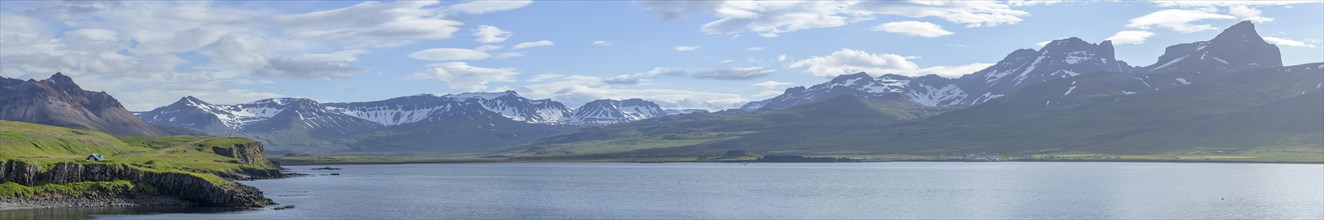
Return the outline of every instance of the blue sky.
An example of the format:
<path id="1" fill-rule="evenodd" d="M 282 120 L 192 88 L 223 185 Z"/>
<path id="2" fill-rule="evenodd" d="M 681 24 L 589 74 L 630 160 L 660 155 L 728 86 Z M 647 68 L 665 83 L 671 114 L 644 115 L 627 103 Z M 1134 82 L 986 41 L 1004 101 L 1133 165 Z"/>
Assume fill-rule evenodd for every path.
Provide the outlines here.
<path id="1" fill-rule="evenodd" d="M 513 90 L 529 98 L 551 98 L 572 107 L 599 98 L 645 98 L 669 108 L 723 109 L 773 96 L 788 87 L 818 84 L 833 76 L 856 71 L 910 75 L 937 74 L 950 77 L 971 73 L 995 62 L 1015 49 L 1034 48 L 1049 40 L 1076 37 L 1095 43 L 1112 38 L 1117 50 L 1117 58 L 1138 66 L 1153 64 L 1166 46 L 1210 39 L 1222 29 L 1242 20 L 1255 21 L 1259 32 L 1281 48 L 1285 65 L 1324 61 L 1324 5 L 1320 1 L 1048 2 L 1043 1 L 867 2 L 833 1 L 792 2 L 706 1 L 635 2 L 569 1 L 352 2 L 348 1 L 98 2 L 0 1 L 0 77 L 43 79 L 57 71 L 70 75 L 87 89 L 108 91 L 133 111 L 149 110 L 190 94 L 212 103 L 239 103 L 274 97 L 305 97 L 323 101 L 368 101 L 424 93 L 437 94 Z"/>

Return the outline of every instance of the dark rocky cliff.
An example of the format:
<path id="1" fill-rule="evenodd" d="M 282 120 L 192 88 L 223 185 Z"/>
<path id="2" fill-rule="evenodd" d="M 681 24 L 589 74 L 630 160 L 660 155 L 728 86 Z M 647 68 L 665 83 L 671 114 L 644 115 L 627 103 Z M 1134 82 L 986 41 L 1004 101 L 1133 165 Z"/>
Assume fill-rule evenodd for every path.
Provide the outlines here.
<path id="1" fill-rule="evenodd" d="M 253 187 L 223 180 L 211 180 L 199 175 L 187 173 L 154 171 L 122 164 L 84 164 L 68 162 L 44 165 L 21 161 L 0 161 L 0 180 L 31 186 L 43 184 L 63 184 L 87 181 L 104 181 L 125 180 L 140 184 L 146 184 L 156 188 L 159 194 L 178 197 L 185 200 L 208 206 L 239 207 L 259 207 L 273 204 L 273 201 L 264 197 L 261 191 Z"/>

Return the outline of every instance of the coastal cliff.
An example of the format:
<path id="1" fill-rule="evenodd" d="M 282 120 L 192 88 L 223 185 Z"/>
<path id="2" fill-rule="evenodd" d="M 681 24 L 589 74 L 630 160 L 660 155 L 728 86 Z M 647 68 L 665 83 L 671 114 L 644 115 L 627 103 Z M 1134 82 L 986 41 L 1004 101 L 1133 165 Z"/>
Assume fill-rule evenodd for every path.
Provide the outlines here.
<path id="1" fill-rule="evenodd" d="M 13 209 L 71 207 L 189 205 L 246 208 L 275 204 L 256 188 L 238 183 L 233 180 L 278 178 L 284 176 L 276 165 L 262 156 L 263 144 L 246 138 L 189 136 L 117 137 L 99 132 L 0 120 L 0 167 L 0 209 Z M 89 155 L 103 155 L 97 159 Z"/>
<path id="2" fill-rule="evenodd" d="M 124 164 L 84 164 L 68 162 L 52 164 L 46 169 L 42 165 L 21 161 L 4 161 L 0 169 L 0 179 L 26 186 L 39 186 L 45 184 L 69 184 L 83 182 L 108 182 L 122 180 L 152 188 L 156 191 L 137 194 L 125 194 L 128 196 L 157 194 L 176 197 L 199 205 L 233 207 L 259 207 L 273 204 L 272 200 L 265 198 L 259 189 L 222 179 L 209 179 L 200 175 L 180 172 L 156 171 Z M 28 195 L 37 200 L 48 200 L 61 198 L 80 199 L 78 195 L 60 195 L 60 193 L 40 193 L 43 195 Z"/>

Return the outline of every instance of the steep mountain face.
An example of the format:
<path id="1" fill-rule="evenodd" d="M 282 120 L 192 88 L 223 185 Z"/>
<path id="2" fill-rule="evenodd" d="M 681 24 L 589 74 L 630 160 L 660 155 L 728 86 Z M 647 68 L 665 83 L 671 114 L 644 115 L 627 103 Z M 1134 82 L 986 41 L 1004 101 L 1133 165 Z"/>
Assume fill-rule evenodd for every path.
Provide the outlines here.
<path id="1" fill-rule="evenodd" d="M 25 81 L 0 77 L 0 120 L 19 121 L 82 129 L 102 131 L 115 135 L 127 135 L 144 136 L 165 135 L 166 133 L 136 117 L 122 106 L 115 98 L 104 92 L 85 91 L 69 77 L 57 72 L 48 79 L 38 81 L 34 80 Z"/>
<path id="2" fill-rule="evenodd" d="M 1269 68 L 1282 66 L 1281 56 L 1278 47 L 1263 40 L 1254 28 L 1254 24 L 1248 21 L 1242 21 L 1225 30 L 1211 40 L 1169 46 L 1155 64 L 1141 68 L 1140 72 L 1190 72 L 1199 73 L 1222 72 L 1256 68 Z"/>
<path id="3" fill-rule="evenodd" d="M 1115 59 L 1113 46 L 1109 40 L 1095 45 L 1074 37 L 1050 42 L 1039 50 L 1027 49 L 1016 50 L 994 65 L 957 79 L 951 79 L 931 75 L 912 77 L 890 74 L 874 77 L 864 73 L 839 76 L 828 82 L 807 88 L 801 87 L 789 88 L 784 94 L 767 100 L 752 102 L 742 106 L 742 110 L 782 109 L 801 104 L 819 101 L 841 95 L 851 95 L 868 98 L 886 98 L 892 96 L 903 96 L 923 105 L 933 107 L 966 107 L 980 104 L 1027 86 L 1052 80 L 1099 72 L 1129 72 L 1135 68 Z"/>
<path id="4" fill-rule="evenodd" d="M 335 139 L 339 143 L 344 143 L 350 151 L 367 152 L 414 152 L 437 153 L 460 153 L 489 152 L 503 147 L 531 142 L 542 138 L 564 133 L 578 127 L 553 124 L 537 124 L 514 120 L 503 115 L 486 109 L 478 102 L 464 102 L 454 107 L 449 111 L 439 112 L 418 123 L 411 123 L 371 130 Z"/>
<path id="5" fill-rule="evenodd" d="M 314 100 L 303 98 L 280 98 L 262 100 L 252 103 L 261 106 L 259 109 L 280 109 L 263 120 L 250 122 L 239 131 L 248 133 L 259 132 L 272 132 L 291 129 L 308 131 L 313 134 L 324 135 L 340 135 L 379 128 L 383 126 L 374 122 L 336 112 L 326 108 Z"/>
<path id="6" fill-rule="evenodd" d="M 474 100 L 479 101 L 484 108 L 493 112 L 496 112 L 507 118 L 517 121 L 532 123 L 549 124 L 565 123 L 571 118 L 571 111 L 559 102 L 552 101 L 548 99 L 536 100 L 531 100 L 520 96 L 512 90 L 499 93 L 468 93 L 446 96 L 462 100 Z"/>
<path id="7" fill-rule="evenodd" d="M 962 100 L 961 105 L 973 106 L 1007 94 L 1021 88 L 1046 81 L 1099 72 L 1127 72 L 1133 68 L 1126 63 L 1115 59 L 1114 54 L 1114 48 L 1109 40 L 1095 45 L 1074 37 L 1065 39 L 1052 41 L 1038 51 L 1026 49 L 1018 50 L 1010 54 L 996 64 L 978 72 L 963 76 L 958 81 L 958 87 L 962 88 L 970 94 L 966 99 Z"/>
<path id="8" fill-rule="evenodd" d="M 640 120 L 668 115 L 661 107 L 654 103 L 640 99 L 613 100 L 605 99 L 590 102 L 575 110 L 573 114 L 573 119 L 578 122 L 593 124 L 607 124 Z"/>

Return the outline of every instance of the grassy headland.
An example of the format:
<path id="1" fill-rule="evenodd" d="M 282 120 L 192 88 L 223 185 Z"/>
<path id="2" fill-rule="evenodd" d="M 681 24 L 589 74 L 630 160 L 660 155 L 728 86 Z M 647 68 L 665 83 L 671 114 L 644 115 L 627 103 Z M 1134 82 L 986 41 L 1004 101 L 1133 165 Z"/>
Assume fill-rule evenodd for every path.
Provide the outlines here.
<path id="1" fill-rule="evenodd" d="M 231 179 L 264 178 L 278 177 L 280 173 L 273 164 L 261 155 L 261 144 L 244 138 L 230 138 L 187 136 L 149 137 L 116 137 L 99 132 L 0 120 L 0 180 L 0 202 L 14 206 L 47 207 L 62 206 L 59 201 L 63 199 L 81 199 L 126 196 L 176 196 L 195 203 L 220 206 L 257 206 L 269 204 L 270 200 L 261 197 L 261 191 L 236 183 Z M 86 160 L 91 153 L 104 155 L 102 161 Z"/>

